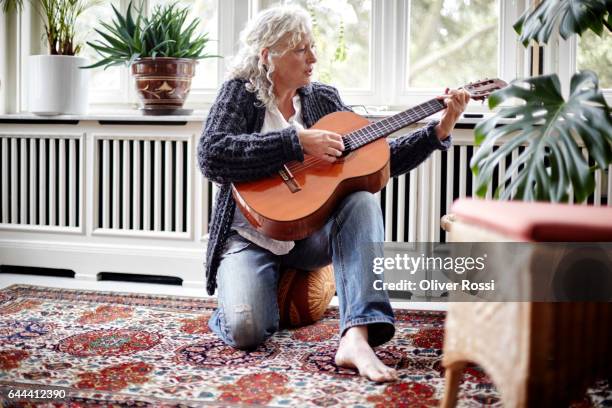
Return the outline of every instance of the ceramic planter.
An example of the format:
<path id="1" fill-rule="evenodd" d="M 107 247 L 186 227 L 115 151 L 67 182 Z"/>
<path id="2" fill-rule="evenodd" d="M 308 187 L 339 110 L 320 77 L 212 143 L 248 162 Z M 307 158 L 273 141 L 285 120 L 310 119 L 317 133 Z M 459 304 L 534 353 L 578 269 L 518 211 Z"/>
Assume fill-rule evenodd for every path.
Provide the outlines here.
<path id="1" fill-rule="evenodd" d="M 144 114 L 151 115 L 178 114 L 185 114 L 190 112 L 182 109 L 182 107 L 189 93 L 192 79 L 195 73 L 196 60 L 176 58 L 158 57 L 154 58 L 145 58 L 137 60 L 132 66 L 132 73 L 134 77 L 136 89 L 143 105 L 141 109 Z"/>
<path id="2" fill-rule="evenodd" d="M 28 102 L 29 112 L 39 115 L 86 114 L 88 107 L 88 94 L 89 72 L 78 67 L 89 65 L 87 59 L 83 57 L 58 55 L 36 55 L 28 57 L 29 70 L 28 85 Z"/>

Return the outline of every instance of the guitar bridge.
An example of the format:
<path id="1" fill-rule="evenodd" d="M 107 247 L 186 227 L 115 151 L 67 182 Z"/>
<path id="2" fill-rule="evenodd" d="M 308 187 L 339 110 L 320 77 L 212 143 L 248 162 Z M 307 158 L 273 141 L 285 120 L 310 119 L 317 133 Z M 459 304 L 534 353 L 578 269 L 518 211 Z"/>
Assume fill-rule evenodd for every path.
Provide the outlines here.
<path id="1" fill-rule="evenodd" d="M 279 170 L 279 174 L 292 193 L 295 193 L 301 190 L 301 186 L 298 184 L 290 170 L 288 169 L 286 165 L 283 165 L 283 169 Z"/>

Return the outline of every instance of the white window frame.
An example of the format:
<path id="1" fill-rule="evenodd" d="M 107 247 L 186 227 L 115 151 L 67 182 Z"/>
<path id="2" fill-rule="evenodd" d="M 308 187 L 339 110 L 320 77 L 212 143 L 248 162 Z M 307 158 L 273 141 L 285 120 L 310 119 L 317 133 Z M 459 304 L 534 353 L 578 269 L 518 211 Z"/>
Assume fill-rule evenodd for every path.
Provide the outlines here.
<path id="1" fill-rule="evenodd" d="M 8 51 L 14 58 L 8 68 L 8 81 L 15 84 L 9 92 L 7 104 L 9 109 L 19 112 L 27 111 L 28 103 L 27 58 L 31 55 L 35 55 L 39 50 L 34 49 L 32 38 L 36 38 L 38 32 L 31 24 L 36 15 L 29 2 L 23 2 L 23 7 L 21 12 L 16 14 L 16 19 L 14 20 L 13 31 L 8 34 L 9 41 L 15 46 L 14 52 Z"/>
<path id="2" fill-rule="evenodd" d="M 9 30 L 8 25 L 8 18 L 5 13 L 0 13 L 0 113 L 5 112 L 6 110 L 6 104 L 8 91 L 6 89 L 9 85 L 8 76 L 9 78 L 8 69 L 8 65 L 7 63 L 9 59 L 7 47 L 5 45 L 9 43 L 8 34 Z"/>
<path id="3" fill-rule="evenodd" d="M 342 96 L 346 104 L 385 107 L 393 109 L 412 106 L 439 95 L 440 90 L 448 86 L 457 86 L 461 84 L 440 84 L 440 88 L 424 89 L 409 89 L 405 88 L 407 69 L 407 42 L 409 38 L 409 18 L 410 0 L 372 0 L 372 17 L 370 35 L 370 68 L 371 78 L 369 90 L 351 90 L 341 89 Z M 498 49 L 498 70 L 501 78 L 508 82 L 524 74 L 527 66 L 527 51 L 520 43 L 512 25 L 524 11 L 526 0 L 499 0 L 500 22 Z M 469 105 L 469 111 L 488 111 L 487 107 L 475 102 Z"/>
<path id="4" fill-rule="evenodd" d="M 20 22 L 19 19 L 15 19 L 0 10 L 0 109 L 0 113 L 7 112 L 19 111 L 20 101 L 21 96 L 18 84 L 19 76 L 19 70 L 21 58 L 20 49 L 21 51 L 20 41 L 22 40 L 18 34 Z"/>

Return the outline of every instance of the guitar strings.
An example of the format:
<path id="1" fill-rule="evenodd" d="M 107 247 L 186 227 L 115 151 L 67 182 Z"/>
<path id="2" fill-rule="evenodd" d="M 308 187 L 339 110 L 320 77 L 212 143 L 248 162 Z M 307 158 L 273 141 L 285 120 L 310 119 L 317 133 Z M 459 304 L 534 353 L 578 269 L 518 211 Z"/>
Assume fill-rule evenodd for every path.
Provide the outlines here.
<path id="1" fill-rule="evenodd" d="M 310 156 L 303 161 L 305 162 L 291 162 L 296 164 L 288 164 L 287 167 L 291 172 L 299 172 L 299 171 L 312 166 L 312 165 L 317 164 L 320 162 L 323 162 L 323 160 L 312 156 Z"/>
<path id="2" fill-rule="evenodd" d="M 358 148 L 370 142 L 379 138 L 381 131 L 391 133 L 396 130 L 408 125 L 439 111 L 440 104 L 444 106 L 442 102 L 437 99 L 433 99 L 422 104 L 418 105 L 411 109 L 373 123 L 362 128 L 347 134 L 344 139 L 345 145 L 351 150 Z M 305 170 L 321 163 L 330 163 L 313 156 L 309 156 L 302 162 L 295 161 L 286 165 L 291 173 L 299 173 Z M 435 102 L 438 106 L 432 106 Z M 417 108 L 421 110 L 420 114 L 417 110 Z"/>
<path id="3" fill-rule="evenodd" d="M 381 121 L 375 123 L 365 128 L 360 129 L 347 135 L 346 138 L 353 149 L 360 147 L 380 137 L 380 132 L 383 131 L 389 133 L 417 120 L 430 115 L 435 112 L 435 110 L 431 112 L 423 110 L 420 106 L 419 108 L 424 111 L 422 115 L 406 115 L 406 117 L 394 117 Z"/>
<path id="4" fill-rule="evenodd" d="M 419 105 L 411 109 L 374 123 L 358 130 L 348 134 L 345 138 L 349 139 L 349 143 L 353 141 L 357 142 L 356 148 L 360 147 L 378 138 L 381 130 L 387 131 L 391 132 L 439 111 L 441 107 L 445 106 L 438 99 L 434 99 Z M 421 114 L 416 110 L 420 108 Z M 439 106 L 432 106 L 434 104 Z"/>
<path id="5" fill-rule="evenodd" d="M 349 133 L 344 136 L 345 147 L 351 151 L 356 149 L 379 138 L 381 131 L 389 134 L 441 110 L 445 107 L 444 102 L 436 98 L 418 105 L 412 108 L 374 123 L 367 125 L 362 128 Z M 309 155 L 303 162 L 294 161 L 287 164 L 287 169 L 293 173 L 298 173 L 316 165 L 320 163 L 330 163 L 321 159 Z M 416 110 L 421 109 L 421 114 Z"/>

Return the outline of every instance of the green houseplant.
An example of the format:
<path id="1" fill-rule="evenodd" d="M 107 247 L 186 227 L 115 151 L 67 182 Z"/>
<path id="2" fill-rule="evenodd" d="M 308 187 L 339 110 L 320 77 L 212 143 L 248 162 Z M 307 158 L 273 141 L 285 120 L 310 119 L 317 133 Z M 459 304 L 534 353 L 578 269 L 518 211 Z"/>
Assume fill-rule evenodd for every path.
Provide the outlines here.
<path id="1" fill-rule="evenodd" d="M 131 68 L 135 80 L 138 93 L 143 105 L 142 111 L 146 114 L 178 114 L 187 113 L 182 108 L 190 90 L 191 80 L 195 72 L 195 67 L 198 59 L 217 57 L 203 52 L 209 40 L 207 33 L 195 35 L 200 20 L 196 19 L 187 24 L 188 8 L 181 8 L 175 3 L 168 5 L 155 7 L 150 17 L 143 16 L 142 10 L 136 9 L 137 17 L 132 16 L 133 6 L 131 1 L 124 16 L 113 5 L 114 17 L 110 23 L 102 22 L 103 30 L 95 30 L 103 39 L 87 43 L 98 52 L 103 59 L 85 68 L 106 67 L 124 64 Z"/>
<path id="2" fill-rule="evenodd" d="M 480 148 L 472 158 L 471 167 L 476 177 L 477 195 L 485 197 L 496 167 L 518 146 L 524 146 L 524 150 L 507 170 L 505 178 L 495 192 L 495 196 L 502 199 L 537 200 L 560 202 L 568 202 L 572 190 L 577 202 L 585 201 L 595 189 L 594 171 L 600 169 L 605 170 L 612 161 L 612 124 L 610 109 L 599 88 L 597 75 L 590 71 L 582 71 L 572 76 L 569 97 L 566 101 L 562 96 L 560 82 L 557 75 L 546 75 L 513 81 L 508 88 L 492 93 L 488 105 L 492 109 L 513 98 L 517 98 L 521 104 L 501 108 L 495 115 L 479 124 L 475 130 L 475 139 Z M 600 35 L 606 30 L 612 31 L 612 0 L 579 1 L 575 0 L 545 0 L 536 7 L 527 10 L 513 26 L 525 47 L 533 40 L 546 44 L 557 26 L 562 39 L 591 30 Z M 582 153 L 580 144 L 585 147 L 594 164 L 590 165 Z M 502 136 L 509 139 L 506 143 L 494 149 Z M 510 124 L 500 125 L 501 120 L 509 118 L 514 119 Z"/>
<path id="3" fill-rule="evenodd" d="M 44 37 L 48 50 L 48 54 L 30 56 L 28 63 L 28 105 L 31 112 L 42 115 L 71 114 L 81 114 L 86 112 L 88 103 L 88 73 L 78 69 L 88 63 L 86 59 L 77 55 L 81 47 L 76 40 L 76 25 L 79 18 L 86 10 L 98 4 L 100 0 L 31 0 L 32 7 L 40 17 L 44 27 Z M 24 0 L 2 0 L 2 9 L 8 13 L 15 11 L 20 12 L 23 8 Z"/>

